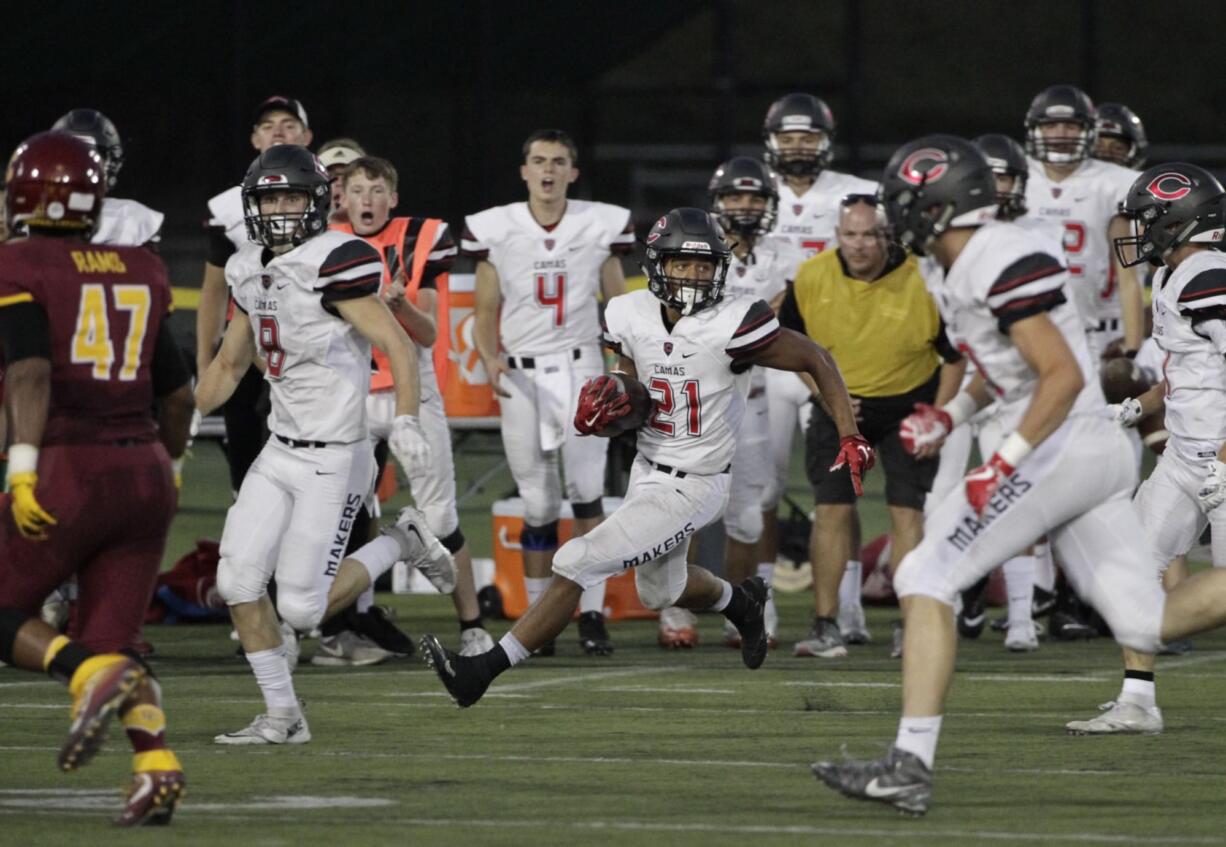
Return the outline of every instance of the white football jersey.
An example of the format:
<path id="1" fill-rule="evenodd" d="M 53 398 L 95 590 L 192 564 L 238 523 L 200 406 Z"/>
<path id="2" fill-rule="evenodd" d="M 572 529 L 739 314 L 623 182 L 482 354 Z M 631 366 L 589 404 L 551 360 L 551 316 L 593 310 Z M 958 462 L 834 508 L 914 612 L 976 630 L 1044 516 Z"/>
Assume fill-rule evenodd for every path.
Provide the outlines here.
<path id="1" fill-rule="evenodd" d="M 269 383 L 272 408 L 269 420 L 269 431 L 287 438 L 311 441 L 349 443 L 366 438 L 366 400 L 371 378 L 371 345 L 335 310 L 335 302 L 378 293 L 384 265 L 377 251 L 361 238 L 328 230 L 284 254 L 274 257 L 259 245 L 247 242 L 227 260 L 225 277 L 237 306 L 248 315 L 258 347 L 268 363 L 265 378 Z"/>
<path id="2" fill-rule="evenodd" d="M 209 217 L 206 226 L 211 228 L 218 227 L 224 230 L 225 236 L 239 249 L 250 243 L 247 236 L 242 203 L 241 186 L 236 185 L 208 200 Z"/>
<path id="3" fill-rule="evenodd" d="M 1028 158 L 1029 172 L 1026 191 L 1028 216 L 1063 227 L 1063 246 L 1069 274 L 1072 297 L 1088 326 L 1095 329 L 1101 320 L 1120 319 L 1122 313 L 1114 269 L 1113 248 L 1108 233 L 1110 223 L 1138 173 L 1115 164 L 1088 158 L 1069 176 L 1058 183 L 1048 178 L 1041 162 Z"/>
<path id="4" fill-rule="evenodd" d="M 787 241 L 768 237 L 759 240 L 745 262 L 733 254 L 725 281 L 725 297 L 747 297 L 753 300 L 761 299 L 771 305 L 793 280 L 801 260 L 799 252 Z M 761 368 L 752 368 L 751 390 L 765 389 L 765 376 Z"/>
<path id="5" fill-rule="evenodd" d="M 104 198 L 98 227 L 91 239 L 92 243 L 99 244 L 130 246 L 141 246 L 151 242 L 160 241 L 160 232 L 164 219 L 164 215 L 135 200 L 108 197 Z"/>
<path id="6" fill-rule="evenodd" d="M 1009 324 L 1044 310 L 1059 328 L 1083 372 L 1086 382 L 1070 414 L 1103 412 L 1105 402 L 1089 354 L 1083 324 L 1074 306 L 1065 300 L 1063 291 L 1070 278 L 1061 260 L 1061 244 L 1032 229 L 1008 222 L 992 221 L 979 227 L 949 270 L 936 296 L 949 338 L 987 380 L 987 387 L 996 396 L 1004 431 L 1015 429 L 1029 403 L 1038 377 L 1006 334 Z"/>
<path id="7" fill-rule="evenodd" d="M 611 254 L 631 251 L 634 237 L 629 210 L 608 204 L 568 199 L 565 213 L 556 225 L 548 230 L 536 222 L 526 201 L 492 208 L 467 217 L 462 243 L 462 252 L 490 262 L 497 271 L 501 289 L 500 340 L 505 351 L 512 355 L 542 355 L 591 346 L 599 340 L 598 302 L 601 266 Z"/>
<path id="8" fill-rule="evenodd" d="M 1172 435 L 1171 443 L 1190 459 L 1212 458 L 1226 438 L 1226 359 L 1207 336 L 1194 329 L 1193 318 L 1198 310 L 1226 308 L 1226 255 L 1216 251 L 1199 251 L 1183 261 L 1173 273 L 1166 267 L 1159 269 L 1153 282 L 1153 339 L 1164 355 L 1159 376 L 1167 381 L 1165 396 L 1165 427 Z"/>
<path id="9" fill-rule="evenodd" d="M 771 236 L 788 242 L 798 254 L 799 261 L 803 261 L 834 245 L 841 200 L 848 194 L 877 194 L 877 183 L 847 174 L 827 170 L 823 170 L 807 191 L 799 195 L 780 178 L 779 183 L 780 196 L 778 218 Z"/>
<path id="10" fill-rule="evenodd" d="M 646 385 L 656 403 L 651 417 L 638 432 L 637 449 L 648 460 L 691 473 L 718 474 L 730 466 L 745 411 L 749 382 L 747 358 L 773 341 L 781 330 L 774 312 L 764 301 L 731 296 L 712 306 L 680 319 L 670 330 L 665 326 L 662 302 L 647 290 L 639 290 L 612 298 L 606 306 L 604 344 L 634 362 L 639 380 Z"/>

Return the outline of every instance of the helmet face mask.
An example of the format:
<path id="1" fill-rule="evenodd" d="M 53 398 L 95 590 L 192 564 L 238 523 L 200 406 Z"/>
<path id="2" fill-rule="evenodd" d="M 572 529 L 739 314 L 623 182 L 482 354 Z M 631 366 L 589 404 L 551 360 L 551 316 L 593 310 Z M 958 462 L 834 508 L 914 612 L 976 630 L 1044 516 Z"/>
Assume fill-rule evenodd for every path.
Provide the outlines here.
<path id="1" fill-rule="evenodd" d="M 1088 95 L 1073 85 L 1054 85 L 1039 93 L 1032 102 L 1025 119 L 1026 139 L 1026 151 L 1036 159 L 1051 164 L 1064 165 L 1080 163 L 1093 152 L 1096 136 L 1096 110 Z M 1072 124 L 1080 128 L 1071 133 L 1052 133 L 1050 129 L 1055 124 Z"/>
<path id="2" fill-rule="evenodd" d="M 702 209 L 682 208 L 673 210 L 658 220 L 646 238 L 644 270 L 648 278 L 649 291 L 667 306 L 683 316 L 691 315 L 715 305 L 722 300 L 726 278 L 732 254 L 724 239 L 724 233 L 713 217 Z M 685 276 L 672 276 L 678 269 L 675 260 L 696 260 L 704 264 L 693 266 Z M 708 264 L 713 267 L 709 280 L 703 272 Z"/>
<path id="3" fill-rule="evenodd" d="M 769 108 L 764 123 L 762 133 L 765 148 L 764 159 L 771 169 L 784 176 L 803 177 L 816 177 L 828 166 L 833 155 L 833 144 L 836 128 L 832 113 L 823 101 L 809 94 L 793 93 L 776 100 Z"/>
<path id="4" fill-rule="evenodd" d="M 1099 105 L 1096 118 L 1097 141 L 1094 157 L 1133 169 L 1139 169 L 1144 166 L 1147 157 L 1148 141 L 1144 126 L 1139 117 L 1126 105 L 1115 103 L 1104 103 Z M 1123 150 L 1103 149 L 1105 140 L 1115 141 Z"/>
<path id="5" fill-rule="evenodd" d="M 1004 220 L 1013 220 L 1025 214 L 1027 210 L 1025 198 L 1029 169 L 1024 150 L 1018 143 L 1007 136 L 999 134 L 985 134 L 974 139 L 974 143 L 984 155 L 997 181 L 997 201 L 1000 208 L 999 217 Z M 1012 177 L 1012 185 L 1007 189 L 1001 190 L 1000 177 Z"/>
<path id="6" fill-rule="evenodd" d="M 306 148 L 294 145 L 276 145 L 261 153 L 249 168 L 242 184 L 242 197 L 245 221 L 249 240 L 271 249 L 297 246 L 325 230 L 331 203 L 331 185 L 325 169 L 316 157 Z M 271 194 L 303 194 L 305 201 L 301 210 L 290 208 L 286 198 L 279 203 L 272 202 Z M 271 208 L 265 209 L 265 198 Z"/>
<path id="7" fill-rule="evenodd" d="M 1178 249 L 1190 243 L 1221 244 L 1226 233 L 1226 190 L 1214 176 L 1200 167 L 1185 163 L 1173 163 L 1151 167 L 1139 175 L 1120 208 L 1120 214 L 1132 222 L 1132 236 L 1114 238 L 1113 246 L 1117 260 L 1126 267 L 1147 263 L 1161 265 Z"/>
<path id="8" fill-rule="evenodd" d="M 779 198 L 774 177 L 762 162 L 746 157 L 736 157 L 721 165 L 712 176 L 708 188 L 710 210 L 724 230 L 742 239 L 756 240 L 773 230 L 777 218 Z M 747 201 L 729 202 L 733 196 L 743 197 L 761 198 L 761 202 Z"/>

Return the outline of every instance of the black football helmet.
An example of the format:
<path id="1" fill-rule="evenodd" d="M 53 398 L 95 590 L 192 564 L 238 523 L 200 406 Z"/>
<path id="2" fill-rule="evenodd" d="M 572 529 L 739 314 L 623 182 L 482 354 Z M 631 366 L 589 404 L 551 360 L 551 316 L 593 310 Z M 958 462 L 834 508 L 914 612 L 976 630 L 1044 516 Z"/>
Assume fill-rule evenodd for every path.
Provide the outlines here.
<path id="1" fill-rule="evenodd" d="M 683 315 L 690 315 L 716 304 L 722 300 L 726 277 L 731 258 L 731 251 L 726 242 L 720 225 L 712 215 L 701 209 L 685 207 L 672 210 L 658 220 L 645 238 L 646 263 L 643 268 L 648 278 L 648 289 L 660 300 Z M 715 262 L 715 273 L 711 281 L 669 277 L 665 270 L 665 259 L 683 256 L 705 259 Z"/>
<path id="2" fill-rule="evenodd" d="M 1133 222 L 1133 236 L 1114 238 L 1115 257 L 1126 267 L 1143 263 L 1161 264 L 1173 251 L 1188 243 L 1220 244 L 1226 231 L 1226 191 L 1216 177 L 1199 166 L 1180 162 L 1153 166 L 1141 173 L 1132 185 L 1119 213 Z"/>
<path id="3" fill-rule="evenodd" d="M 743 156 L 732 158 L 718 167 L 711 178 L 708 188 L 708 201 L 710 210 L 724 230 L 745 238 L 756 239 L 770 232 L 773 228 L 777 217 L 779 198 L 774 176 L 762 161 Z M 763 209 L 727 210 L 723 201 L 729 194 L 750 193 L 765 198 L 766 204 Z"/>
<path id="4" fill-rule="evenodd" d="M 113 122 L 97 110 L 86 108 L 78 108 L 69 112 L 57 120 L 51 128 L 54 131 L 66 132 L 77 136 L 97 149 L 104 163 L 108 191 L 114 189 L 118 174 L 123 165 L 124 153 L 120 136 Z"/>
<path id="5" fill-rule="evenodd" d="M 929 135 L 902 146 L 893 155 L 886 166 L 880 182 L 879 194 L 895 239 L 904 247 L 924 256 L 935 239 L 949 228 L 980 225 L 994 218 L 997 210 L 994 175 L 986 158 L 975 145 L 964 139 L 949 135 Z"/>
<path id="6" fill-rule="evenodd" d="M 248 239 L 270 248 L 287 244 L 298 245 L 324 231 L 327 226 L 331 193 L 329 177 L 323 165 L 307 148 L 298 145 L 280 144 L 266 149 L 250 165 L 240 188 Z M 261 214 L 259 198 L 267 192 L 304 192 L 309 199 L 305 211 L 297 215 L 279 214 Z"/>
<path id="7" fill-rule="evenodd" d="M 985 156 L 995 176 L 1013 176 L 1013 187 L 1007 192 L 998 191 L 996 197 L 1000 209 L 998 217 L 1005 220 L 1012 220 L 1025 214 L 1027 210 L 1025 198 L 1026 186 L 1028 178 L 1028 164 L 1024 150 L 1014 139 L 1002 134 L 987 134 L 977 137 L 973 142 Z"/>
<path id="8" fill-rule="evenodd" d="M 1039 93 L 1033 100 L 1025 118 L 1026 150 L 1028 154 L 1041 161 L 1056 164 L 1072 164 L 1079 163 L 1091 154 L 1094 146 L 1096 127 L 1096 109 L 1088 94 L 1073 85 L 1053 85 Z M 1041 125 L 1057 122 L 1072 122 L 1081 126 L 1082 130 L 1078 137 L 1059 141 L 1043 139 Z"/>
<path id="9" fill-rule="evenodd" d="M 1109 157 L 1095 153 L 1095 157 L 1130 168 L 1137 169 L 1142 168 L 1147 158 L 1148 143 L 1147 136 L 1142 121 L 1128 106 L 1116 103 L 1102 103 L 1097 108 L 1096 130 L 1098 138 L 1115 138 L 1122 139 L 1130 145 L 1128 153 L 1122 157 Z"/>
<path id="10" fill-rule="evenodd" d="M 777 173 L 788 176 L 817 176 L 829 163 L 832 157 L 836 125 L 831 111 L 824 101 L 812 95 L 804 93 L 792 93 L 780 98 L 771 104 L 766 115 L 762 131 L 765 147 L 764 160 Z M 804 151 L 780 151 L 775 134 L 794 131 L 822 134 L 815 153 Z"/>

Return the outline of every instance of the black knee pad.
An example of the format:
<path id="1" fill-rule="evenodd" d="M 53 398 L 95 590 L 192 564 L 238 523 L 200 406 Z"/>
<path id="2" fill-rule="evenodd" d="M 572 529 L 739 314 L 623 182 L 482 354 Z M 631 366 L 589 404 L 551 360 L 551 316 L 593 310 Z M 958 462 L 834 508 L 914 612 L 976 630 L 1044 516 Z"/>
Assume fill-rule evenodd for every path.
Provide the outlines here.
<path id="1" fill-rule="evenodd" d="M 602 498 L 597 498 L 589 502 L 579 503 L 572 502 L 571 505 L 573 516 L 578 519 L 587 519 L 603 517 L 603 507 Z"/>
<path id="2" fill-rule="evenodd" d="M 466 541 L 461 529 L 458 527 L 454 532 L 439 540 L 447 550 L 454 555 L 465 545 Z"/>
<path id="3" fill-rule="evenodd" d="M 558 523 L 556 520 L 544 525 L 538 526 L 523 525 L 520 535 L 520 544 L 524 550 L 535 551 L 555 550 L 558 545 Z"/>

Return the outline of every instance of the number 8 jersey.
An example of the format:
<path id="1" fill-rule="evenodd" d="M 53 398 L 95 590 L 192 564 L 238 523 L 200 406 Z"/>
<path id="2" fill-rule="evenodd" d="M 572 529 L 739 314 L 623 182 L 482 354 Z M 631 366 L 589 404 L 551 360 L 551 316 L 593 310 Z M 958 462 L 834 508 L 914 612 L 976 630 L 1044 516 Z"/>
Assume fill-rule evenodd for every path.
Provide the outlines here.
<path id="1" fill-rule="evenodd" d="M 461 252 L 492 264 L 498 272 L 502 301 L 499 325 L 501 345 L 508 354 L 535 356 L 593 346 L 599 336 L 598 301 L 601 265 L 609 255 L 627 253 L 632 249 L 634 236 L 629 210 L 608 204 L 570 199 L 559 223 L 547 229 L 537 222 L 525 202 L 495 207 L 467 217 Z"/>
<path id="2" fill-rule="evenodd" d="M 645 289 L 612 298 L 606 306 L 604 340 L 606 346 L 635 363 L 638 379 L 648 387 L 656 404 L 652 414 L 637 436 L 638 451 L 648 460 L 690 473 L 713 474 L 726 470 L 732 460 L 738 432 L 743 421 L 750 376 L 748 359 L 775 340 L 781 329 L 773 310 L 763 301 L 733 296 L 680 320 L 670 329 L 666 326 L 663 304 Z"/>
<path id="3" fill-rule="evenodd" d="M 246 244 L 228 259 L 224 272 L 236 305 L 249 317 L 259 352 L 267 362 L 265 377 L 270 386 L 271 408 L 268 428 L 277 435 L 296 440 L 347 443 L 367 439 L 365 404 L 371 377 L 371 345 L 336 311 L 335 302 L 379 293 L 384 264 L 377 250 L 361 238 L 328 230 L 285 253 L 278 256 L 253 243 Z"/>

